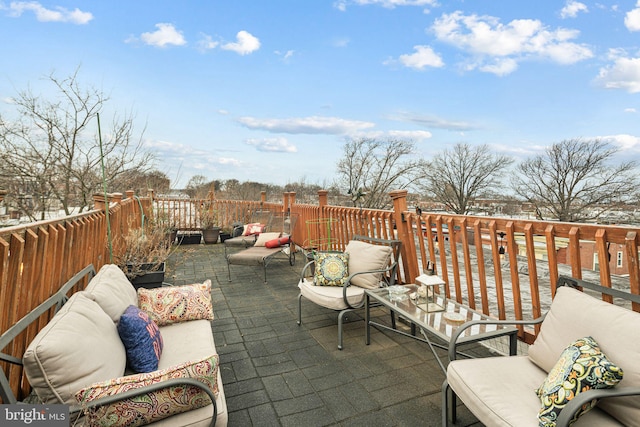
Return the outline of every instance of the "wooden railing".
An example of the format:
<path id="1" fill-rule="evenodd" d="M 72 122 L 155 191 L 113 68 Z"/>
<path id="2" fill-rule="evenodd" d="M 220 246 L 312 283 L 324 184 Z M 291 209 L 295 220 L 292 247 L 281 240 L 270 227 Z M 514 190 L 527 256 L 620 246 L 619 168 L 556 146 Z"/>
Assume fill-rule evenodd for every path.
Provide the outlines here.
<path id="1" fill-rule="evenodd" d="M 60 289 L 65 282 L 87 265 L 93 264 L 96 270 L 111 260 L 111 255 L 123 248 L 114 247 L 111 251 L 108 242 L 107 214 L 104 208 L 104 198 L 98 197 L 96 203 L 100 208 L 85 213 L 56 220 L 36 222 L 23 226 L 0 228 L 0 334 Z M 117 195 L 109 200 L 113 203 L 109 211 L 109 221 L 112 237 L 116 241 L 132 227 L 138 227 L 142 220 L 142 214 L 146 209 L 149 216 L 150 199 L 136 200 L 132 196 L 124 200 Z M 36 328 L 31 328 L 14 340 L 11 348 L 0 350 L 13 355 L 22 355 L 28 344 L 48 322 L 54 313 L 48 311 L 38 320 Z M 21 366 L 0 362 L 17 396 L 22 399 L 29 390 Z M 80 282 L 69 294 L 85 288 L 87 282 Z"/>
<path id="2" fill-rule="evenodd" d="M 282 203 L 267 202 L 264 192 L 261 201 L 235 201 L 231 200 L 136 197 L 130 191 L 124 200 L 116 194 L 110 200 L 109 220 L 113 242 L 126 234 L 130 228 L 140 227 L 145 218 L 158 220 L 176 228 L 195 229 L 200 227 L 199 212 L 203 206 L 215 210 L 221 227 L 229 227 L 235 222 L 249 222 L 254 212 L 267 210 L 298 217 L 292 235 L 297 249 L 343 249 L 354 234 L 385 238 L 396 238 L 403 241 L 399 281 L 411 283 L 431 262 L 446 284 L 440 291 L 450 298 L 493 317 L 527 319 L 538 317 L 550 305 L 559 274 L 566 274 L 640 294 L 640 272 L 638 261 L 639 229 L 628 227 L 426 213 L 419 215 L 407 209 L 406 190 L 390 192 L 394 208 L 387 211 L 327 205 L 327 191 L 319 192 L 319 205 L 295 204 L 295 193 L 285 193 Z M 110 252 L 107 237 L 107 214 L 97 195 L 96 209 L 80 215 L 0 230 L 0 333 L 58 290 L 72 275 L 90 263 L 97 270 L 123 249 L 115 245 Z M 18 354 L 48 321 L 53 313 L 42 316 L 38 326 L 17 341 L 11 354 Z M 16 389 L 25 382 L 20 368 L 0 362 Z M 520 329 L 521 340 L 532 342 L 538 330 Z M 629 308 L 640 312 L 640 304 L 634 304 Z M 76 291 L 87 285 L 82 282 Z"/>

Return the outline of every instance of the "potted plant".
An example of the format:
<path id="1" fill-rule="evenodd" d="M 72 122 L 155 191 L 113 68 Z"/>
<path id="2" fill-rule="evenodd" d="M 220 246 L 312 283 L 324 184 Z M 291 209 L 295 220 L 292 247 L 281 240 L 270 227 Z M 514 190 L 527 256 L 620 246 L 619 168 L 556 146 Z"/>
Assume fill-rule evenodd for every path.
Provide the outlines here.
<path id="1" fill-rule="evenodd" d="M 121 237 L 116 247 L 121 248 L 121 253 L 115 257 L 115 262 L 123 271 L 136 289 L 140 287 L 151 288 L 160 287 L 164 281 L 165 271 L 165 262 L 171 251 L 171 246 L 167 241 L 166 230 L 153 224 L 144 227 L 138 228 L 131 228 L 128 233 Z"/>
<path id="2" fill-rule="evenodd" d="M 218 225 L 218 211 L 207 203 L 202 206 L 199 214 L 202 237 L 205 244 L 217 243 L 221 229 Z"/>

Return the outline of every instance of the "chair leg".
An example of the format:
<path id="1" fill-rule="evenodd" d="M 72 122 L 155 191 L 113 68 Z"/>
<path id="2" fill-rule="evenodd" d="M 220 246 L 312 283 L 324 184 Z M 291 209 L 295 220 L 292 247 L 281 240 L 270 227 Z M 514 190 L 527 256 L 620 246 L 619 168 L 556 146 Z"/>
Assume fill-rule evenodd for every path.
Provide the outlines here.
<path id="1" fill-rule="evenodd" d="M 455 423 L 457 418 L 456 403 L 456 398 L 455 394 L 449 385 L 447 380 L 445 379 L 442 386 L 442 427 L 449 427 L 449 421 Z"/>
<path id="2" fill-rule="evenodd" d="M 340 312 L 338 316 L 338 349 L 341 350 L 343 349 L 343 319 L 345 315 L 349 312 L 354 311 L 353 309 L 347 309 L 340 311 Z"/>
<path id="3" fill-rule="evenodd" d="M 298 296 L 298 317 L 297 324 L 300 325 L 301 325 L 301 306 L 302 294 L 301 292 Z"/>
<path id="4" fill-rule="evenodd" d="M 228 281 L 231 282 L 230 266 L 229 262 L 227 260 L 228 276 Z"/>

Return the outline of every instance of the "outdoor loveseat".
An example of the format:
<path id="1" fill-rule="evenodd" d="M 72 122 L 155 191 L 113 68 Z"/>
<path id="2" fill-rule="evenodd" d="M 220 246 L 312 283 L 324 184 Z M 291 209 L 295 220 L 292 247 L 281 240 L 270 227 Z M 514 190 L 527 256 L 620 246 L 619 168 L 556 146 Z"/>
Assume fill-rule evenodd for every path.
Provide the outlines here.
<path id="1" fill-rule="evenodd" d="M 450 361 L 443 386 L 442 425 L 446 426 L 456 418 L 456 396 L 486 426 L 509 426 L 520 427 L 559 426 L 566 427 L 572 419 L 579 416 L 573 427 L 639 426 L 640 419 L 640 313 L 602 301 L 599 294 L 612 295 L 628 305 L 630 300 L 640 305 L 640 296 L 567 277 L 560 277 L 556 294 L 546 316 L 531 322 L 523 321 L 473 321 L 462 325 L 456 333 L 461 333 L 464 328 L 477 327 L 481 323 L 538 324 L 541 328 L 527 355 L 456 360 L 456 335 L 452 340 L 449 350 Z"/>
<path id="2" fill-rule="evenodd" d="M 121 270 L 115 265 L 107 264 L 96 274 L 92 265 L 77 274 L 56 293 L 0 336 L 0 351 L 48 310 L 57 309 L 56 314 L 31 342 L 20 359 L 0 352 L 2 359 L 22 365 L 34 393 L 28 401 L 34 403 L 69 405 L 72 415 L 79 414 L 80 420 L 71 425 L 139 425 L 151 423 L 156 426 L 225 426 L 227 422 L 226 403 L 211 326 L 213 315 L 209 281 L 193 285 L 135 290 Z M 4 403 L 17 403 L 5 374 L 0 370 L 0 392 Z M 67 299 L 67 294 L 86 277 L 91 278 L 85 290 L 77 292 Z"/>

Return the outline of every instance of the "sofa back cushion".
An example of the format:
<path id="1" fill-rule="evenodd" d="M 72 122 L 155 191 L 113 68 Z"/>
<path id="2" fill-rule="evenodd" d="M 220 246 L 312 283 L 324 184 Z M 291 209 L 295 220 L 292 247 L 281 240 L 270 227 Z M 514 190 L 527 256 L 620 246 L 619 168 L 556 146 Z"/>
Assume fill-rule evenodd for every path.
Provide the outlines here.
<path id="1" fill-rule="evenodd" d="M 25 372 L 29 382 L 38 396 L 44 403 L 67 404 L 76 404 L 74 395 L 80 389 L 98 381 L 104 381 L 124 374 L 126 363 L 126 354 L 115 325 L 110 317 L 92 300 L 83 292 L 78 292 L 72 296 L 62 308 L 36 336 L 26 349 L 23 359 Z"/>
<path id="2" fill-rule="evenodd" d="M 88 285 L 85 291 L 91 299 L 95 301 L 101 307 L 103 311 L 109 315 L 114 322 L 117 322 L 124 311 L 131 305 L 137 305 L 137 294 L 135 289 L 121 269 L 117 265 L 111 264 L 105 264 Z"/>
<path id="3" fill-rule="evenodd" d="M 599 345 L 601 350 L 614 363 L 624 370 L 624 377 L 617 387 L 640 387 L 640 365 L 637 360 L 640 349 L 639 329 L 640 325 L 640 314 L 624 308 L 610 304 L 579 291 L 565 286 L 558 289 L 550 309 L 541 326 L 540 332 L 534 343 L 529 349 L 529 358 L 548 373 L 554 366 L 564 349 L 575 340 L 587 336 L 592 336 Z M 640 417 L 640 400 L 635 397 L 601 400 L 598 406 L 626 425 L 633 425 Z"/>

